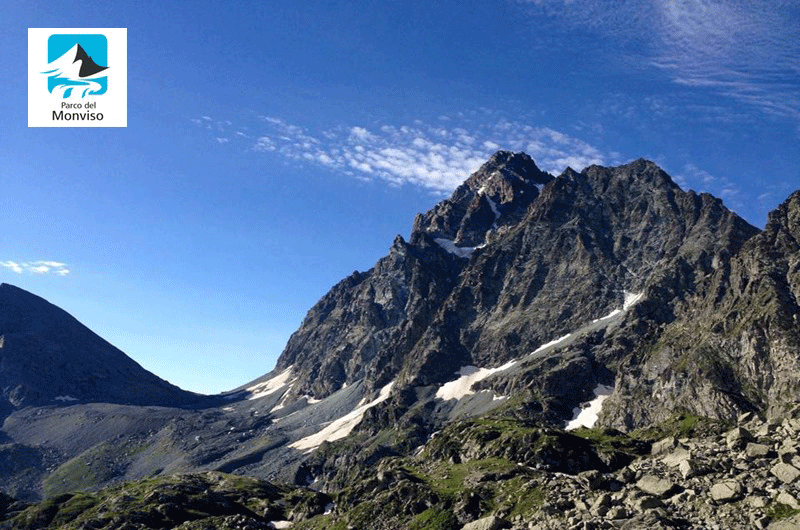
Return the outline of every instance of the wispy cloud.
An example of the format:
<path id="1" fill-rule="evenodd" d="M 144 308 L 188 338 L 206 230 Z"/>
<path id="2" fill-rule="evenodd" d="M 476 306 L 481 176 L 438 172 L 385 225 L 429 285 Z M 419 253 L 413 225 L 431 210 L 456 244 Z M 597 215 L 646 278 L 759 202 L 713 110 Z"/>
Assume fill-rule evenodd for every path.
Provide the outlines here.
<path id="1" fill-rule="evenodd" d="M 640 60 L 667 73 L 674 82 L 686 86 L 707 88 L 758 108 L 768 113 L 800 120 L 800 25 L 796 0 L 773 0 L 769 2 L 748 2 L 737 0 L 621 0 L 611 3 L 600 0 L 522 0 L 538 13 L 558 18 L 568 24 L 592 30 L 626 44 L 636 42 Z"/>
<path id="2" fill-rule="evenodd" d="M 558 174 L 568 166 L 579 170 L 589 165 L 607 163 L 609 159 L 601 151 L 585 141 L 550 128 L 533 126 L 507 119 L 484 109 L 478 117 L 466 115 L 440 116 L 431 124 L 417 119 L 410 125 L 396 125 L 381 123 L 340 126 L 332 129 L 312 130 L 272 116 L 260 116 L 261 127 L 254 140 L 244 136 L 230 138 L 250 142 L 250 149 L 262 152 L 274 152 L 292 160 L 316 164 L 365 180 L 379 179 L 394 185 L 412 184 L 443 193 L 449 193 L 498 149 L 521 150 L 529 153 L 543 170 Z"/>
<path id="3" fill-rule="evenodd" d="M 65 263 L 54 261 L 41 261 L 19 262 L 8 260 L 6 261 L 0 261 L 0 266 L 18 274 L 35 274 L 39 275 L 48 274 L 54 274 L 60 276 L 65 276 L 71 272 Z"/>

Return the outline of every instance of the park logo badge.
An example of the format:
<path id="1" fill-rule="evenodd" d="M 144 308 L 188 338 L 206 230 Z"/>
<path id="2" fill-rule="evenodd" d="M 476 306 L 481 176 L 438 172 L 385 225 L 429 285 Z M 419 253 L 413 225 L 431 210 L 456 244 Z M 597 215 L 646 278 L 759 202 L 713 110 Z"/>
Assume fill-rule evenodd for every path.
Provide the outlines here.
<path id="1" fill-rule="evenodd" d="M 28 28 L 28 127 L 127 127 L 127 28 L 100 29 L 94 28 Z"/>

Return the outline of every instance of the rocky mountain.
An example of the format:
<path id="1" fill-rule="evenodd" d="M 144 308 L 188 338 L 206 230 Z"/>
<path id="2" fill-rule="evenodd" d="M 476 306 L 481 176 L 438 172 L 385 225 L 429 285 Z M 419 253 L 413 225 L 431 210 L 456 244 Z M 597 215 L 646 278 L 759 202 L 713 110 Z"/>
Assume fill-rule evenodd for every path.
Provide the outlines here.
<path id="1" fill-rule="evenodd" d="M 0 289 L 0 413 L 31 406 L 86 402 L 99 402 L 138 405 L 164 405 L 179 406 L 198 401 L 200 396 L 180 389 L 145 370 L 129 357 L 98 336 L 67 313 L 39 297 L 11 285 L 1 284 Z"/>
<path id="2" fill-rule="evenodd" d="M 713 275 L 723 276 L 731 261 L 758 231 L 710 195 L 683 191 L 657 166 L 642 159 L 618 168 L 589 167 L 580 173 L 568 168 L 558 179 L 542 173 L 527 155 L 499 152 L 443 202 L 416 220 L 408 243 L 398 236 L 388 255 L 365 273 L 357 273 L 338 284 L 311 311 L 279 360 L 277 370 L 290 370 L 295 381 L 289 393 L 324 398 L 345 385 L 361 380 L 372 391 L 394 381 L 394 398 L 379 407 L 392 409 L 393 415 L 417 402 L 420 389 L 433 389 L 453 380 L 464 367 L 492 369 L 516 363 L 481 384 L 498 396 L 527 394 L 527 412 L 555 424 L 568 420 L 577 404 L 588 400 L 599 383 L 618 388 L 604 410 L 611 423 L 628 430 L 672 413 L 678 400 L 691 411 L 724 418 L 752 408 L 747 397 L 730 403 L 681 394 L 668 404 L 654 395 L 642 400 L 641 390 L 623 395 L 623 375 L 649 361 L 643 354 L 657 345 L 666 328 L 682 329 L 678 320 L 689 315 Z M 549 355 L 540 352 L 536 361 L 529 356 L 544 345 L 582 329 Z M 630 409 L 631 405 L 648 408 L 638 414 L 615 412 Z M 605 325 L 584 329 L 611 314 Z M 631 377 L 631 386 L 641 385 L 638 377 Z"/>
<path id="3" fill-rule="evenodd" d="M 778 432 L 797 438 L 796 401 L 800 366 L 800 190 L 771 213 L 765 230 L 755 229 L 711 195 L 682 190 L 663 170 L 645 159 L 616 167 L 568 168 L 557 178 L 541 171 L 527 154 L 499 151 L 445 200 L 415 219 L 408 239 L 398 236 L 373 268 L 346 277 L 317 303 L 291 338 L 273 371 L 226 394 L 199 401 L 138 373 L 126 357 L 45 301 L 11 287 L 0 287 L 0 373 L 9 403 L 0 439 L 0 476 L 6 479 L 6 493 L 30 500 L 132 480 L 200 472 L 243 474 L 321 492 L 335 501 L 333 516 L 307 512 L 293 519 L 296 528 L 484 528 L 642 527 L 689 528 L 708 513 L 685 511 L 706 498 L 722 504 L 755 495 L 761 504 L 746 523 L 765 525 L 794 509 L 776 497 L 782 492 L 797 498 L 796 483 L 756 471 L 765 457 L 774 465 L 800 466 L 797 448 L 782 450 Z M 696 475 L 659 465 L 649 452 L 666 434 L 676 439 L 669 449 L 690 454 Z M 748 442 L 768 447 L 767 456 L 755 456 L 745 443 L 722 450 L 735 423 L 753 432 Z M 678 484 L 669 494 L 649 492 L 647 484 L 663 479 Z M 219 517 L 250 517 L 255 529 L 272 523 L 238 509 Z M 32 374 L 41 359 L 64 368 L 57 374 Z M 743 489 L 726 501 L 719 494 L 732 479 Z M 592 501 L 585 507 L 564 501 L 571 491 Z M 103 381 L 131 380 L 135 387 L 105 388 Z M 733 462 L 723 454 L 739 450 Z M 749 476 L 760 483 L 748 490 Z M 11 519 L 28 509 L 20 505 Z"/>

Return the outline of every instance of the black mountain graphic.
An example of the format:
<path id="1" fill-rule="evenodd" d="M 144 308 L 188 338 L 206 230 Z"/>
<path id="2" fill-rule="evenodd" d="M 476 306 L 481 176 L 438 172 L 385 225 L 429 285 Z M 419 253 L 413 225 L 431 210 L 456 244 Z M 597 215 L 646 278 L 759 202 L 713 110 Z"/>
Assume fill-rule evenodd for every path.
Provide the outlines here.
<path id="1" fill-rule="evenodd" d="M 76 56 L 73 62 L 82 61 L 78 76 L 82 78 L 91 76 L 108 68 L 107 66 L 101 66 L 95 63 L 82 47 L 78 43 Z"/>

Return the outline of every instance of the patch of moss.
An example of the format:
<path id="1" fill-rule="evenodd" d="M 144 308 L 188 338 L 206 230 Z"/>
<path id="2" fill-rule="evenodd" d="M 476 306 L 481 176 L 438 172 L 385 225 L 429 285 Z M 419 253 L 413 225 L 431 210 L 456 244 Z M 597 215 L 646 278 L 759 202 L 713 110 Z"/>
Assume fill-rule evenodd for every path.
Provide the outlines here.
<path id="1" fill-rule="evenodd" d="M 524 487 L 524 485 L 517 486 L 509 484 L 510 488 L 504 488 L 504 490 L 510 490 L 510 504 L 509 518 L 513 518 L 518 515 L 528 517 L 540 509 L 546 498 L 546 491 L 543 487 L 539 485 L 529 488 Z"/>
<path id="2" fill-rule="evenodd" d="M 411 469 L 410 472 L 428 484 L 431 490 L 444 499 L 451 500 L 455 499 L 465 488 L 470 479 L 474 480 L 488 473 L 502 473 L 513 469 L 517 466 L 508 460 L 501 458 L 489 458 L 457 464 L 446 462 L 439 462 L 431 466 L 424 471 L 417 469 Z"/>
<path id="3" fill-rule="evenodd" d="M 68 523 L 76 519 L 85 512 L 93 507 L 98 503 L 98 499 L 92 495 L 84 493 L 79 493 L 70 497 L 67 501 L 60 505 L 58 511 L 52 521 L 52 526 L 60 526 Z"/>
<path id="4" fill-rule="evenodd" d="M 44 480 L 43 487 L 45 499 L 65 492 L 86 489 L 112 479 L 115 475 L 111 470 L 102 465 L 93 465 L 92 455 L 84 453 L 65 462 Z"/>
<path id="5" fill-rule="evenodd" d="M 460 527 L 457 519 L 451 511 L 437 508 L 430 508 L 417 516 L 412 520 L 408 527 L 409 530 L 454 530 Z"/>
<path id="6" fill-rule="evenodd" d="M 781 503 L 777 502 L 773 502 L 766 511 L 766 515 L 770 517 L 773 521 L 787 518 L 795 515 L 800 514 L 800 509 L 795 509 L 788 505 Z"/>

